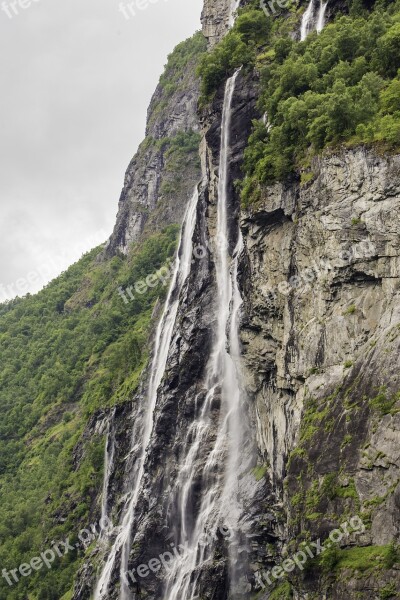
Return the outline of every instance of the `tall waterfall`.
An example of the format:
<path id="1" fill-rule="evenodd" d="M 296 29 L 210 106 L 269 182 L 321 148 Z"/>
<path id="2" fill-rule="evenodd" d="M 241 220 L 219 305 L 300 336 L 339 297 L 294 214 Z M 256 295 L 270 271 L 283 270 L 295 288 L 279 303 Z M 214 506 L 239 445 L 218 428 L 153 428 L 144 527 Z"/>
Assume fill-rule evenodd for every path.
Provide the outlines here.
<path id="1" fill-rule="evenodd" d="M 114 408 L 108 420 L 104 459 L 104 474 L 102 496 L 101 515 L 101 519 L 100 523 L 102 528 L 101 534 L 103 535 L 104 531 L 109 530 L 108 524 L 109 518 L 109 509 L 108 505 L 109 489 L 110 480 L 113 468 L 115 449 L 115 441 L 113 428 L 115 413 L 115 408 Z"/>
<path id="2" fill-rule="evenodd" d="M 325 25 L 325 17 L 328 1 L 320 0 L 319 6 L 317 12 L 315 4 L 316 0 L 310 0 L 310 1 L 303 15 L 301 24 L 300 33 L 300 38 L 303 42 L 311 32 L 315 29 L 318 33 L 321 32 Z"/>
<path id="3" fill-rule="evenodd" d="M 128 569 L 128 563 L 131 546 L 132 530 L 135 519 L 135 510 L 137 505 L 145 468 L 145 461 L 153 427 L 153 419 L 157 398 L 157 392 L 164 374 L 179 304 L 179 295 L 190 272 L 193 248 L 192 241 L 196 219 L 196 212 L 198 201 L 197 186 L 185 215 L 173 276 L 165 304 L 163 314 L 158 326 L 156 334 L 149 386 L 147 397 L 147 404 L 140 434 L 135 429 L 132 439 L 132 451 L 136 448 L 140 439 L 141 454 L 133 467 L 132 479 L 133 483 L 132 488 L 127 494 L 120 524 L 116 530 L 117 534 L 103 570 L 95 588 L 94 600 L 104 600 L 108 598 L 109 586 L 118 556 L 120 555 L 120 600 L 129 600 L 131 596 L 125 575 Z"/>
<path id="4" fill-rule="evenodd" d="M 217 295 L 216 302 L 216 330 L 204 381 L 206 392 L 205 400 L 188 432 L 186 442 L 186 455 L 181 461 L 172 506 L 178 506 L 177 517 L 180 528 L 178 543 L 184 553 L 173 564 L 168 576 L 163 600 L 191 600 L 198 597 L 199 576 L 213 558 L 218 529 L 229 532 L 229 551 L 231 555 L 231 566 L 235 563 L 235 540 L 241 511 L 236 499 L 243 429 L 241 411 L 241 394 L 238 362 L 240 351 L 238 317 L 242 301 L 237 282 L 238 258 L 243 245 L 240 233 L 233 259 L 229 254 L 229 242 L 230 236 L 228 220 L 229 196 L 228 192 L 229 172 L 230 135 L 233 95 L 238 71 L 226 83 L 221 132 L 215 260 Z M 204 464 L 201 480 L 200 503 L 197 516 L 193 514 L 193 499 L 197 477 L 195 464 Z M 213 414 L 217 405 L 219 409 L 219 417 L 216 424 Z M 236 586 L 235 575 L 231 568 L 231 582 Z M 233 598 L 237 590 L 233 589 Z"/>
<path id="5" fill-rule="evenodd" d="M 328 5 L 328 1 L 324 2 L 321 0 L 318 15 L 317 17 L 316 30 L 319 34 L 322 31 L 325 25 L 325 18 L 326 10 Z"/>
<path id="6" fill-rule="evenodd" d="M 301 24 L 300 37 L 301 41 L 304 41 L 310 32 L 312 28 L 314 15 L 314 0 L 310 0 L 306 10 L 303 15 Z"/>
<path id="7" fill-rule="evenodd" d="M 183 552 L 175 554 L 175 560 L 165 574 L 163 600 L 193 600 L 197 597 L 201 573 L 213 559 L 218 538 L 217 531 L 224 531 L 230 563 L 231 598 L 238 597 L 240 575 L 237 570 L 240 540 L 238 533 L 242 511 L 238 497 L 239 474 L 242 467 L 242 451 L 245 430 L 242 409 L 240 366 L 239 318 L 242 301 L 238 285 L 238 263 L 243 244 L 240 230 L 230 231 L 229 211 L 230 207 L 229 184 L 230 137 L 232 113 L 232 101 L 239 70 L 226 83 L 222 116 L 217 208 L 217 232 L 214 240 L 215 286 L 215 316 L 216 328 L 202 386 L 202 391 L 196 399 L 196 412 L 187 432 L 175 479 L 168 500 L 178 546 Z M 115 528 L 110 537 L 113 542 L 94 592 L 93 600 L 106 600 L 110 594 L 112 577 L 119 571 L 119 600 L 131 600 L 132 596 L 127 578 L 138 501 L 143 487 L 147 452 L 150 447 L 158 392 L 166 367 L 183 286 L 190 273 L 198 199 L 197 188 L 185 214 L 174 273 L 162 317 L 157 329 L 145 413 L 133 430 L 131 453 L 139 458 L 131 463 L 130 486 L 124 498 L 124 503 L 119 526 Z M 198 487 L 198 465 L 202 465 L 201 491 Z M 232 0 L 232 14 L 237 8 L 241 0 Z M 236 243 L 235 251 L 230 252 L 234 239 Z M 104 512 L 108 507 L 103 495 Z"/>
<path id="8" fill-rule="evenodd" d="M 236 12 L 238 9 L 240 5 L 241 0 L 231 0 L 231 7 L 229 21 L 229 27 L 232 27 L 234 23 L 235 19 Z"/>

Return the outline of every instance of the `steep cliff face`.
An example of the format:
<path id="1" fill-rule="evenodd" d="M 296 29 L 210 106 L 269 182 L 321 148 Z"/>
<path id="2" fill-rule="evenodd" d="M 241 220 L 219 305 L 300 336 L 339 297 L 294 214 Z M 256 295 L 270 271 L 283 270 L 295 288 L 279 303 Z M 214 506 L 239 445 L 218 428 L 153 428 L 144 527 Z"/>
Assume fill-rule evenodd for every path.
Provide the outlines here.
<path id="1" fill-rule="evenodd" d="M 240 0 L 205 0 L 201 19 L 202 21 L 203 32 L 210 46 L 211 47 L 220 41 L 227 32 L 232 21 L 234 12 L 240 5 L 245 3 Z"/>
<path id="2" fill-rule="evenodd" d="M 95 249 L 38 294 L 0 306 L 1 369 L 0 436 L 0 600 L 192 600 L 382 600 L 399 596 L 400 436 L 399 346 L 400 342 L 400 230 L 399 81 L 375 74 L 376 59 L 399 60 L 398 13 L 372 16 L 370 30 L 362 20 L 345 19 L 301 46 L 297 41 L 305 5 L 268 24 L 256 1 L 245 2 L 233 32 L 223 40 L 238 2 L 206 0 L 202 21 L 211 53 L 203 63 L 203 98 L 198 108 L 199 84 L 194 73 L 208 43 L 200 34 L 180 45 L 170 57 L 148 112 L 147 136 L 127 171 L 115 230 L 105 249 Z M 279 101 L 282 121 L 265 116 L 266 78 L 285 83 L 287 96 Z M 24 573 L 40 552 L 54 553 L 52 565 L 14 583 L 19 562 Z M 372 68 L 364 79 L 365 56 L 355 58 L 350 71 L 342 59 L 360 42 L 363 52 L 374 35 L 375 47 L 368 48 Z M 361 87 L 326 89 L 324 105 L 318 85 L 338 76 L 359 81 Z M 298 74 L 317 82 L 312 90 L 297 89 Z M 360 97 L 372 110 L 367 122 L 355 108 Z M 340 136 L 323 151 L 324 134 L 336 128 Z M 69 556 L 60 556 L 56 540 L 70 540 Z M 342 1 L 330 4 L 326 14 L 348 9 Z M 320 145 L 308 146 L 308 134 L 318 132 Z M 322 76 L 314 75 L 337 59 L 338 64 Z M 314 17 L 326 5 L 313 2 Z M 296 147 L 300 131 L 306 143 Z M 176 236 L 180 225 L 181 236 L 177 253 Z M 78 531 L 88 533 L 80 545 Z"/>
<path id="3" fill-rule="evenodd" d="M 264 458 L 277 502 L 281 502 L 286 516 L 281 522 L 281 541 L 286 545 L 289 541 L 323 538 L 355 514 L 363 519 L 366 530 L 357 540 L 354 535 L 342 543 L 342 547 L 371 546 L 381 547 L 399 539 L 400 479 L 399 326 L 400 156 L 385 158 L 364 149 L 355 149 L 316 159 L 313 165 L 313 182 L 302 187 L 296 184 L 284 188 L 280 185 L 265 189 L 262 201 L 252 212 L 241 216 L 246 242 L 245 313 L 242 334 L 248 384 L 254 400 L 255 426 L 259 449 Z M 308 581 L 295 583 L 299 599 L 307 591 L 331 598 L 377 598 L 381 588 L 393 582 L 399 588 L 399 571 L 384 572 L 378 560 L 371 560 L 364 576 L 347 568 L 346 583 L 335 581 L 335 568 L 327 582 L 318 570 Z"/>
<path id="4" fill-rule="evenodd" d="M 171 551 L 171 542 L 178 546 L 180 528 L 179 499 L 182 458 L 190 441 L 198 409 L 205 400 L 204 384 L 213 336 L 217 326 L 215 269 L 218 169 L 220 155 L 221 131 L 220 123 L 224 91 L 223 86 L 202 121 L 203 140 L 202 145 L 203 182 L 200 189 L 193 243 L 193 257 L 190 274 L 181 292 L 179 309 L 169 350 L 165 374 L 158 391 L 151 438 L 146 454 L 145 473 L 134 515 L 129 557 L 128 571 L 135 573 L 139 564 L 149 564 L 151 560 Z M 110 515 L 114 523 L 120 522 L 124 509 L 124 501 L 133 485 L 132 473 L 141 453 L 140 432 L 145 416 L 149 383 L 151 372 L 146 371 L 143 375 L 141 388 L 135 398 L 113 416 L 115 447 L 114 462 L 109 489 Z M 254 105 L 257 92 L 257 81 L 251 76 L 239 75 L 232 105 L 232 148 L 230 154 L 230 173 L 228 183 L 231 208 L 232 247 L 236 243 L 239 201 L 233 182 L 240 176 L 240 164 L 253 117 L 257 116 Z M 198 571 L 198 588 L 204 598 L 226 598 L 229 593 L 228 545 L 221 533 L 212 531 L 203 533 L 217 536 L 215 558 L 207 568 Z M 96 578 L 94 564 L 108 559 L 100 545 L 82 571 L 75 590 L 74 600 L 88 599 L 94 589 Z M 167 572 L 163 569 L 142 579 L 131 577 L 128 585 L 142 597 L 163 598 Z M 196 473 L 192 489 L 198 493 L 203 489 L 202 474 L 207 447 L 211 449 L 219 424 L 218 410 L 213 410 L 210 438 L 204 439 L 202 451 L 196 456 L 188 477 Z M 264 485 L 256 484 L 249 469 L 242 483 L 244 492 L 255 504 L 247 507 L 246 519 L 252 515 L 248 529 L 257 528 L 257 506 L 252 493 Z M 107 594 L 108 598 L 119 598 L 120 573 L 117 559 Z M 193 496 L 191 502 L 192 519 L 199 512 L 199 497 Z M 253 466 L 256 462 L 254 443 L 249 445 L 247 459 Z M 132 430 L 138 437 L 138 442 L 132 446 Z M 248 590 L 237 598 L 247 598 Z M 221 529 L 226 526 L 226 521 L 220 522 Z"/>
<path id="5" fill-rule="evenodd" d="M 400 271 L 399 252 L 400 156 L 382 156 L 363 147 L 333 151 L 313 159 L 311 169 L 283 184 L 263 185 L 260 200 L 249 209 L 241 208 L 237 181 L 243 177 L 243 154 L 257 109 L 259 78 L 257 69 L 242 69 L 236 76 L 230 106 L 228 162 L 230 170 L 224 182 L 228 202 L 228 248 L 233 277 L 237 268 L 242 298 L 241 325 L 243 392 L 242 403 L 245 438 L 236 492 L 242 503 L 235 540 L 237 586 L 232 586 L 232 550 L 224 533 L 231 506 L 227 501 L 218 530 L 203 532 L 214 537 L 208 560 L 193 560 L 189 581 L 199 598 L 210 600 L 278 599 L 378 599 L 400 588 L 396 543 L 399 539 L 400 486 L 399 293 Z M 168 563 L 158 569 L 146 568 L 161 557 L 174 554 L 187 529 L 193 533 L 206 496 L 212 505 L 220 490 L 218 476 L 224 465 L 213 463 L 209 480 L 205 475 L 221 425 L 222 382 L 216 381 L 210 412 L 200 419 L 207 397 L 208 368 L 220 317 L 218 313 L 218 205 L 221 200 L 223 126 L 227 94 L 223 81 L 209 105 L 193 117 L 195 92 L 171 97 L 171 121 L 154 118 L 163 96 L 158 89 L 149 112 L 148 134 L 153 139 L 173 138 L 178 131 L 199 130 L 202 175 L 192 239 L 193 255 L 188 278 L 172 292 L 179 304 L 151 417 L 151 430 L 144 454 L 142 444 L 154 366 L 145 371 L 138 393 L 112 414 L 112 466 L 107 486 L 109 513 L 115 527 L 109 539 L 101 541 L 88 558 L 76 585 L 74 600 L 87 600 L 95 588 L 95 600 L 136 597 L 177 600 L 182 589 L 172 585 Z M 107 252 L 122 251 L 148 227 L 161 222 L 180 222 L 196 180 L 192 166 L 176 205 L 163 198 L 158 180 L 169 171 L 163 165 L 165 149 L 143 146 L 150 163 L 133 163 L 128 173 L 117 225 Z M 226 34 L 235 2 L 206 0 L 203 15 L 204 31 L 211 47 Z M 328 546 L 283 573 L 280 565 L 315 541 Z M 339 540 L 329 542 L 331 532 L 346 525 Z M 235 263 L 240 224 L 244 244 Z M 138 193 L 138 172 L 145 183 L 144 196 Z M 137 489 L 137 465 L 144 461 Z M 119 543 L 123 532 L 129 531 L 124 543 Z M 198 436 L 204 426 L 209 435 Z M 144 217 L 139 205 L 149 210 Z M 271 576 L 274 566 L 281 574 Z M 153 316 L 160 318 L 160 305 Z"/>
<path id="6" fill-rule="evenodd" d="M 109 257 L 118 253 L 127 254 L 129 247 L 133 242 L 138 241 L 146 226 L 148 231 L 156 230 L 163 226 L 174 223 L 181 223 L 186 204 L 200 175 L 196 137 L 200 127 L 197 112 L 197 106 L 199 94 L 199 82 L 195 73 L 199 58 L 205 49 L 205 41 L 201 34 L 197 35 L 179 45 L 170 56 L 164 73 L 150 103 L 147 118 L 146 137 L 131 162 L 126 172 L 124 186 L 121 194 L 115 228 L 105 250 L 105 255 Z M 184 169 L 185 177 L 181 176 Z"/>

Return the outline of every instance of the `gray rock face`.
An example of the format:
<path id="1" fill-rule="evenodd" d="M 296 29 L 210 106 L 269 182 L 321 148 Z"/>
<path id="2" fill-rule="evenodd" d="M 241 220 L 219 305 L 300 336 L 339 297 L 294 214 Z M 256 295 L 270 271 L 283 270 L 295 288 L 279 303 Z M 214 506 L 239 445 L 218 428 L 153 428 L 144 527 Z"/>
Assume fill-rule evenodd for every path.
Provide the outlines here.
<path id="1" fill-rule="evenodd" d="M 203 32 L 208 41 L 210 46 L 212 46 L 219 42 L 224 36 L 228 30 L 232 12 L 238 3 L 233 0 L 205 0 L 202 16 L 202 22 Z"/>
<path id="2" fill-rule="evenodd" d="M 161 80 L 151 100 L 147 117 L 146 138 L 137 151 L 126 172 L 124 185 L 119 202 L 115 228 L 105 248 L 105 255 L 109 257 L 117 253 L 127 254 L 131 244 L 139 240 L 146 226 L 150 230 L 156 230 L 160 225 L 164 226 L 174 223 L 181 223 L 186 205 L 200 176 L 197 147 L 190 155 L 186 155 L 185 163 L 177 165 L 168 160 L 171 140 L 182 134 L 199 131 L 200 126 L 197 111 L 197 106 L 199 95 L 199 82 L 195 75 L 197 56 L 193 56 L 181 73 L 172 68 L 168 73 L 170 87 Z M 183 44 L 190 45 L 190 39 Z M 181 177 L 184 169 L 185 176 Z"/>
<path id="3" fill-rule="evenodd" d="M 302 186 L 297 181 L 266 187 L 259 205 L 241 213 L 239 195 L 233 181 L 242 177 L 241 164 L 252 119 L 256 118 L 257 76 L 240 73 L 233 100 L 229 187 L 232 251 L 239 218 L 246 246 L 240 260 L 239 279 L 244 302 L 241 329 L 243 368 L 251 428 L 249 448 L 255 443 L 258 456 L 238 487 L 248 499 L 246 519 L 251 541 L 246 548 L 254 597 L 269 599 L 270 591 L 258 593 L 252 573 L 279 565 L 305 540 L 325 540 L 331 532 L 356 515 L 363 521 L 363 530 L 345 535 L 339 544 L 344 551 L 357 546 L 380 548 L 400 539 L 400 405 L 399 394 L 400 330 L 400 156 L 383 157 L 363 148 L 343 150 L 314 160 L 312 181 Z M 107 253 L 127 252 L 129 244 L 141 236 L 145 228 L 182 220 L 182 213 L 200 173 L 194 161 L 184 167 L 184 181 L 178 194 L 168 195 L 166 183 L 172 185 L 167 150 L 160 141 L 187 130 L 201 131 L 201 182 L 194 246 L 202 249 L 202 258 L 194 261 L 189 278 L 181 293 L 180 308 L 154 417 L 154 424 L 136 516 L 129 565 L 134 569 L 167 551 L 179 528 L 173 500 L 179 463 L 201 395 L 212 337 L 216 327 L 214 254 L 223 85 L 202 117 L 196 117 L 197 83 L 186 73 L 181 86 L 167 101 L 167 109 L 159 110 L 165 99 L 159 87 L 149 109 L 147 139 L 128 169 L 117 222 Z M 384 567 L 381 553 L 374 565 L 357 573 L 352 569 L 327 573 L 316 566 L 289 574 L 294 599 L 378 600 L 381 589 L 393 584 L 400 590 L 399 569 Z M 139 457 L 140 447 L 131 448 L 131 433 L 143 418 L 148 373 L 144 373 L 139 393 L 116 412 L 115 466 L 110 485 L 110 501 L 114 522 L 118 522 L 124 496 L 132 485 L 132 466 Z M 209 568 L 198 574 L 202 600 L 229 600 L 227 547 L 220 539 Z M 211 46 L 228 30 L 231 1 L 205 0 L 203 28 Z M 96 548 L 77 583 L 74 600 L 88 600 L 92 588 L 96 563 L 104 558 Z M 163 597 L 163 574 L 151 573 L 133 589 L 138 598 L 158 599 Z M 196 465 L 196 491 L 193 495 L 193 515 L 198 508 L 202 466 L 200 457 Z M 118 598 L 118 572 L 116 568 L 109 595 L 110 600 Z"/>
<path id="4" fill-rule="evenodd" d="M 266 464 L 277 501 L 281 500 L 285 509 L 283 544 L 302 539 L 302 531 L 308 531 L 312 539 L 327 535 L 350 516 L 361 514 L 367 523 L 361 545 L 383 546 L 399 540 L 400 422 L 399 416 L 400 276 L 400 156 L 382 158 L 364 149 L 355 149 L 318 159 L 313 163 L 314 180 L 303 188 L 295 183 L 285 188 L 281 184 L 267 188 L 259 205 L 241 218 L 246 241 L 245 314 L 242 335 L 248 387 L 253 399 L 253 412 L 259 450 Z M 350 572 L 346 597 L 342 584 L 318 582 L 320 597 L 335 598 L 378 598 L 379 588 L 388 583 L 388 573 L 352 581 Z M 300 594 L 316 586 L 296 583 Z M 338 477 L 334 487 L 327 492 L 327 481 L 333 481 L 336 473 Z M 390 575 L 400 588 L 398 571 Z M 355 539 L 343 541 L 343 547 L 354 545 Z"/>

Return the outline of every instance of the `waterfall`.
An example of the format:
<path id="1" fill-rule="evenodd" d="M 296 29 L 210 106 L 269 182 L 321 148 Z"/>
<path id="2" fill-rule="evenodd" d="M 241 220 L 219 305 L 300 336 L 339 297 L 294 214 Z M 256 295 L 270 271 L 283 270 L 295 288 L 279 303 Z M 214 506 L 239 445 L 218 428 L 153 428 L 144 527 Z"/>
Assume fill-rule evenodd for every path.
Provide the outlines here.
<path id="1" fill-rule="evenodd" d="M 236 12 L 238 9 L 240 5 L 241 0 L 231 0 L 231 4 L 229 20 L 229 28 L 230 28 L 234 25 Z"/>
<path id="2" fill-rule="evenodd" d="M 328 1 L 324 2 L 322 1 L 324 0 L 320 0 L 320 5 L 317 20 L 316 26 L 316 30 L 319 34 L 322 31 L 325 25 L 325 15 L 328 4 Z"/>
<path id="3" fill-rule="evenodd" d="M 307 37 L 310 32 L 314 29 L 319 33 L 322 31 L 325 25 L 325 15 L 328 3 L 328 1 L 324 2 L 323 0 L 320 0 L 320 2 L 317 14 L 315 8 L 315 0 L 310 0 L 306 10 L 303 15 L 301 25 L 300 34 L 300 38 L 303 42 Z"/>
<path id="4" fill-rule="evenodd" d="M 312 29 L 314 13 L 314 0 L 310 0 L 306 10 L 303 15 L 301 24 L 300 37 L 301 41 L 304 41 Z"/>
<path id="5" fill-rule="evenodd" d="M 153 419 L 157 398 L 157 392 L 165 371 L 172 336 L 178 309 L 180 292 L 190 272 L 193 248 L 192 241 L 196 219 L 196 212 L 198 200 L 197 187 L 188 206 L 183 223 L 179 247 L 175 263 L 174 272 L 162 315 L 156 332 L 153 356 L 151 367 L 146 409 L 140 435 L 140 455 L 133 467 L 132 479 L 133 485 L 126 498 L 120 525 L 117 529 L 117 534 L 94 592 L 94 600 L 104 600 L 109 597 L 108 592 L 110 582 L 116 563 L 118 555 L 121 555 L 120 574 L 120 600 L 129 600 L 131 596 L 126 577 L 131 546 L 132 531 L 135 518 L 135 511 L 145 470 L 145 462 L 153 426 Z M 132 451 L 136 450 L 138 443 L 138 438 L 135 431 L 132 437 Z"/>
<path id="6" fill-rule="evenodd" d="M 240 353 L 238 313 L 242 302 L 237 281 L 238 260 L 242 247 L 241 233 L 232 259 L 229 254 L 229 163 L 232 102 L 238 70 L 226 83 L 223 110 L 221 132 L 215 261 L 217 293 L 216 304 L 216 330 L 208 363 L 204 383 L 206 394 L 203 405 L 188 432 L 185 446 L 187 454 L 181 461 L 171 506 L 178 506 L 177 517 L 179 528 L 178 546 L 183 550 L 182 555 L 174 561 L 167 575 L 164 600 L 191 600 L 198 597 L 199 576 L 212 558 L 215 548 L 215 533 L 219 527 L 230 531 L 229 550 L 233 565 L 235 561 L 235 538 L 241 511 L 236 499 L 243 433 L 244 429 L 241 411 L 241 394 L 238 361 Z M 201 475 L 202 489 L 197 517 L 193 513 L 193 498 L 196 494 L 197 464 L 204 465 Z M 216 423 L 213 414 L 219 405 L 219 416 Z M 236 583 L 231 568 L 231 581 L 234 588 Z"/>
<path id="7" fill-rule="evenodd" d="M 108 505 L 109 489 L 110 480 L 113 468 L 115 449 L 115 441 L 113 429 L 114 420 L 116 409 L 114 408 L 108 420 L 106 442 L 104 456 L 104 473 L 101 508 L 101 519 L 100 523 L 102 528 L 101 536 L 109 530 L 108 524 L 109 522 Z"/>

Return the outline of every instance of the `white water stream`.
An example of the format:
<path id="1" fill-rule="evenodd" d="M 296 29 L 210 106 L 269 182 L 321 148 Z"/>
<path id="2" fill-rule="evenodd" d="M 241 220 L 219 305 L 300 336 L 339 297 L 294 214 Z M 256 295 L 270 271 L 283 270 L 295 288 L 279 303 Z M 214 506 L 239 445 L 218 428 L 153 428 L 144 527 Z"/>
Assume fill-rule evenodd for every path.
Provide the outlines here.
<path id="1" fill-rule="evenodd" d="M 198 200 L 197 186 L 185 216 L 172 280 L 162 316 L 157 329 L 152 363 L 150 371 L 151 374 L 147 398 L 147 405 L 139 443 L 142 451 L 134 466 L 133 481 L 133 486 L 126 499 L 121 523 L 117 529 L 117 534 L 94 592 L 94 600 L 107 600 L 109 586 L 118 555 L 121 554 L 120 571 L 120 600 L 130 600 L 131 595 L 126 577 L 131 546 L 132 530 L 135 518 L 135 513 L 144 473 L 147 450 L 151 437 L 153 426 L 153 419 L 157 398 L 157 392 L 165 371 L 172 336 L 178 309 L 180 292 L 190 272 L 193 248 L 192 241 L 196 219 L 196 212 Z M 138 441 L 135 434 L 132 440 L 132 451 L 138 446 Z"/>
<path id="2" fill-rule="evenodd" d="M 240 353 L 238 316 L 242 301 L 237 282 L 238 258 L 242 248 L 241 233 L 233 258 L 230 257 L 228 248 L 229 232 L 228 196 L 230 137 L 233 95 L 238 71 L 226 82 L 221 133 L 215 261 L 217 292 L 216 315 L 216 329 L 204 384 L 207 392 L 201 411 L 190 427 L 186 442 L 186 455 L 182 461 L 174 495 L 178 500 L 180 524 L 179 546 L 183 551 L 181 557 L 174 562 L 168 574 L 164 600 L 193 600 L 198 597 L 198 579 L 204 568 L 213 558 L 217 530 L 222 527 L 229 532 L 230 549 L 234 547 L 234 540 L 238 527 L 240 509 L 236 497 L 242 440 L 241 390 L 238 363 Z M 200 504 L 197 516 L 194 521 L 193 508 L 193 492 L 197 475 L 196 464 L 204 464 L 201 480 Z M 220 406 L 217 424 L 213 423 L 213 411 L 216 405 Z M 205 448 L 209 453 L 202 457 Z M 231 581 L 236 578 L 231 571 Z"/>
<path id="3" fill-rule="evenodd" d="M 114 419 L 116 410 L 114 408 L 108 420 L 104 459 L 104 474 L 102 495 L 101 516 L 100 524 L 102 528 L 101 537 L 105 533 L 109 532 L 109 528 L 108 524 L 109 520 L 109 508 L 108 504 L 110 480 L 114 465 L 115 445 L 115 440 L 113 430 Z"/>
<path id="4" fill-rule="evenodd" d="M 328 1 L 324 2 L 323 0 L 320 0 L 319 6 L 317 12 L 315 6 L 316 0 L 310 0 L 310 1 L 303 15 L 301 24 L 300 33 L 300 38 L 303 42 L 311 32 L 315 29 L 319 34 L 325 26 L 325 18 Z"/>
<path id="5" fill-rule="evenodd" d="M 231 5 L 229 21 L 229 27 L 231 27 L 234 25 L 236 13 L 240 5 L 241 0 L 231 0 Z"/>
<path id="6" fill-rule="evenodd" d="M 226 82 L 221 130 L 215 263 L 217 291 L 216 312 L 216 329 L 204 383 L 206 396 L 188 431 L 174 491 L 178 499 L 176 519 L 179 523 L 179 541 L 182 552 L 168 570 L 163 600 L 195 600 L 198 596 L 199 577 L 204 567 L 213 560 L 217 529 L 223 527 L 229 535 L 230 575 L 232 599 L 236 594 L 237 535 L 241 509 L 237 496 L 242 447 L 245 428 L 243 422 L 240 368 L 239 315 L 242 302 L 237 280 L 239 257 L 243 247 L 241 232 L 237 233 L 238 242 L 232 257 L 229 252 L 229 170 L 232 99 L 239 70 Z M 197 188 L 185 216 L 173 279 L 157 331 L 144 422 L 139 436 L 135 433 L 132 440 L 132 451 L 140 447 L 140 456 L 134 465 L 132 477 L 133 485 L 126 497 L 120 525 L 114 531 L 114 541 L 95 589 L 94 600 L 106 600 L 109 596 L 109 588 L 113 573 L 120 560 L 120 600 L 131 600 L 132 596 L 125 575 L 128 569 L 136 507 L 138 502 L 144 473 L 146 456 L 151 437 L 158 390 L 164 374 L 178 310 L 180 293 L 190 271 L 193 248 L 192 241 L 196 220 L 198 195 Z M 202 483 L 197 514 L 193 513 L 193 493 L 199 456 L 203 469 L 201 479 Z M 233 25 L 235 12 L 241 0 L 232 0 L 232 14 L 229 25 Z M 107 513 L 107 500 L 103 499 L 103 512 Z M 214 418 L 216 405 L 219 409 L 216 423 Z"/>
<path id="7" fill-rule="evenodd" d="M 316 26 L 316 30 L 319 34 L 322 31 L 325 25 L 325 20 L 326 10 L 328 5 L 328 1 L 324 2 L 321 0 L 317 20 Z"/>

